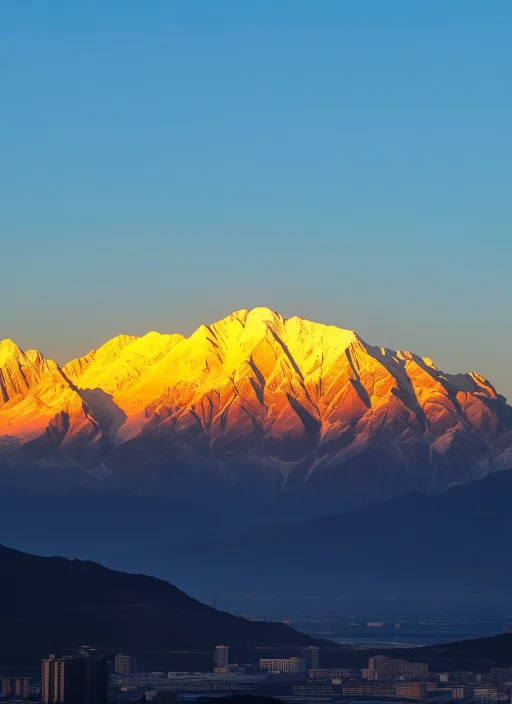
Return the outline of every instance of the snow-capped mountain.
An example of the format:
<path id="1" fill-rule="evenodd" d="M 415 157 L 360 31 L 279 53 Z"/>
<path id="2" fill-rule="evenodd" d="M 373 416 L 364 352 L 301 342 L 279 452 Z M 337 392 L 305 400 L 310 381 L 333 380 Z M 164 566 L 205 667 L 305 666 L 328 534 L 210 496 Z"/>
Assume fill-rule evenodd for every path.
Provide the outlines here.
<path id="1" fill-rule="evenodd" d="M 315 506 L 314 510 L 338 510 L 414 490 L 429 492 L 485 477 L 490 472 L 512 466 L 512 410 L 489 382 L 476 373 L 446 375 L 425 357 L 368 345 L 354 332 L 295 318 L 287 319 L 266 308 L 238 311 L 211 326 L 202 326 L 188 338 L 152 332 L 140 338 L 122 335 L 61 368 L 35 351 L 24 352 L 9 339 L 0 343 L 0 481 L 21 486 L 70 485 L 96 482 L 102 486 L 121 486 L 139 492 L 192 497 L 221 506 L 241 499 L 264 503 L 273 501 Z"/>

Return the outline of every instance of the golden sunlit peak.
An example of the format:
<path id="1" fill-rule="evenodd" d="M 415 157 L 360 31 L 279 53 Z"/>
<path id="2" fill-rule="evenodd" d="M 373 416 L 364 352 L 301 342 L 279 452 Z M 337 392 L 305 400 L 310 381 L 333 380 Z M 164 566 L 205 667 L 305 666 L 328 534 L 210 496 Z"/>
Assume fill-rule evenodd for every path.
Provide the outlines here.
<path id="1" fill-rule="evenodd" d="M 275 322 L 277 320 L 284 321 L 283 317 L 277 312 L 265 306 L 258 306 L 251 309 L 240 309 L 232 313 L 217 323 L 224 323 L 235 320 L 245 325 L 252 322 L 254 323 L 259 322 L 271 321 Z"/>
<path id="2" fill-rule="evenodd" d="M 22 354 L 22 351 L 16 343 L 12 339 L 6 338 L 0 342 L 0 366 L 2 366 L 10 357 L 15 356 Z"/>
<path id="3" fill-rule="evenodd" d="M 259 306 L 254 308 L 247 311 L 248 316 L 252 317 L 256 319 L 277 318 L 275 317 L 282 319 L 282 316 L 276 311 L 264 306 Z"/>
<path id="4" fill-rule="evenodd" d="M 143 465 L 167 452 L 190 453 L 192 465 L 208 462 L 210 456 L 226 468 L 233 458 L 260 457 L 262 465 L 288 472 L 291 464 L 316 456 L 320 467 L 331 460 L 343 465 L 378 440 L 388 437 L 395 458 L 396 429 L 405 439 L 400 447 L 408 463 L 431 449 L 439 456 L 450 452 L 468 427 L 478 427 L 479 437 L 493 443 L 499 430 L 499 416 L 485 402 L 485 397 L 499 400 L 493 387 L 479 375 L 443 374 L 430 360 L 405 351 L 368 346 L 355 332 L 295 316 L 287 319 L 266 306 L 237 310 L 221 320 L 199 327 L 189 338 L 152 331 L 141 337 L 120 335 L 61 369 L 36 351 L 23 352 L 11 339 L 0 343 L 0 376 L 3 388 L 0 397 L 0 434 L 26 442 L 41 438 L 57 443 L 52 451 L 58 463 L 69 452 L 69 463 L 75 463 L 75 447 L 87 469 L 111 461 L 115 465 L 118 446 L 121 467 L 131 460 L 126 442 L 142 443 L 135 461 Z M 507 451 L 492 464 L 496 468 L 509 461 Z M 42 444 L 41 463 L 48 463 L 48 444 Z M 158 427 L 158 440 L 149 440 L 153 428 Z M 199 443 L 191 446 L 192 435 Z"/>

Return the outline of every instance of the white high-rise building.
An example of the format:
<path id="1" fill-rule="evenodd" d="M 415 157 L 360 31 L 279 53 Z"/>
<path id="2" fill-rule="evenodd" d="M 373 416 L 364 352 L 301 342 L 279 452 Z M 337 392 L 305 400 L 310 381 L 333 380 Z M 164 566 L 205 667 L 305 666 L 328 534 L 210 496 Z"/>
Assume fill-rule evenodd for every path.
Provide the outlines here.
<path id="1" fill-rule="evenodd" d="M 225 667 L 229 665 L 229 646 L 219 645 L 215 647 L 214 657 L 214 661 L 215 667 Z"/>

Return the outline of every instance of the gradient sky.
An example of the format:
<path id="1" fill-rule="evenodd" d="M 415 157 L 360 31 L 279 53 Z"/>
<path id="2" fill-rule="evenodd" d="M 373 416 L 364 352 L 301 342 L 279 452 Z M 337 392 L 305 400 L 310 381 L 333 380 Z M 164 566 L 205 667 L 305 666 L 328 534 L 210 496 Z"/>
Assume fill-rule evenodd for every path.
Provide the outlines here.
<path id="1" fill-rule="evenodd" d="M 61 361 L 85 352 L 120 332 L 141 334 L 151 329 L 185 333 L 241 308 L 260 305 L 357 330 L 370 343 L 416 351 L 448 371 L 479 371 L 511 398 L 512 52 L 512 5 L 511 1 L 433 0 L 242 0 L 94 0 L 80 3 L 63 0 L 4 0 L 0 5 L 0 334 Z"/>

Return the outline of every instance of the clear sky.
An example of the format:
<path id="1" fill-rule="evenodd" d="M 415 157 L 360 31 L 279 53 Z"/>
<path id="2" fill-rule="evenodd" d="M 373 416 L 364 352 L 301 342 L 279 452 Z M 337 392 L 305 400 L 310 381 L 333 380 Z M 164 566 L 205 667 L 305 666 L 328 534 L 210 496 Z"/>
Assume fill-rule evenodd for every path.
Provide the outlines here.
<path id="1" fill-rule="evenodd" d="M 141 334 L 151 329 L 185 333 L 238 309 L 260 305 L 357 330 L 368 342 L 418 352 L 448 371 L 479 371 L 511 398 L 512 112 L 512 3 L 508 0 L 230 0 L 91 0 L 83 3 L 64 0 L 4 0 L 0 5 L 0 337 L 12 337 L 25 348 L 35 347 L 61 362 L 85 352 L 120 332 Z"/>

